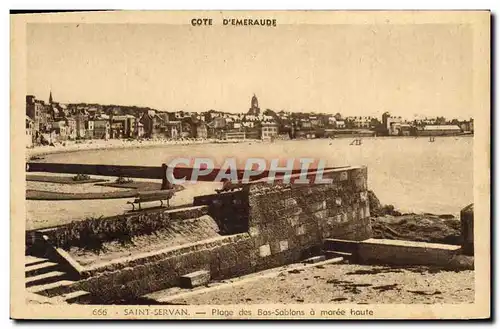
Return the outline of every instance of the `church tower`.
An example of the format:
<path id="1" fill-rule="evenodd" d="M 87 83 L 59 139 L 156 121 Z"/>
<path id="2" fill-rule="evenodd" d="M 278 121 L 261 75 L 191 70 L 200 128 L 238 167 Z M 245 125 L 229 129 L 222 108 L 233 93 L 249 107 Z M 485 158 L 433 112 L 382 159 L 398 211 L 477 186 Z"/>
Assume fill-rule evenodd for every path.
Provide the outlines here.
<path id="1" fill-rule="evenodd" d="M 258 104 L 258 100 L 255 94 L 253 94 L 253 96 L 251 100 L 251 106 L 248 112 L 248 114 L 258 116 L 260 113 L 260 109 Z"/>
<path id="2" fill-rule="evenodd" d="M 49 104 L 52 104 L 53 102 L 52 92 L 50 90 L 49 99 Z"/>
<path id="3" fill-rule="evenodd" d="M 258 105 L 258 100 L 255 94 L 254 94 L 251 101 L 251 108 L 256 108 L 260 107 Z"/>

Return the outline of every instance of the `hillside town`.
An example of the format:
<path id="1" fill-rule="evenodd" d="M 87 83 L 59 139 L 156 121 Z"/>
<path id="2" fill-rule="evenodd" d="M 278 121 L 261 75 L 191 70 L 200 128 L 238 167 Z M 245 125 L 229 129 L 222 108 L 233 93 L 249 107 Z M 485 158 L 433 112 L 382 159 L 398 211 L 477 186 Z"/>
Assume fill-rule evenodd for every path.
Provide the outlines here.
<path id="1" fill-rule="evenodd" d="M 443 117 L 406 119 L 386 112 L 379 118 L 368 116 L 345 116 L 340 113 L 333 114 L 296 112 L 280 110 L 276 111 L 269 109 L 261 110 L 257 96 L 252 95 L 249 109 L 243 113 L 229 113 L 211 109 L 203 112 L 193 112 L 181 110 L 173 111 L 164 111 L 146 107 L 74 103 L 63 104 L 55 101 L 50 91 L 48 104 L 32 95 L 26 96 L 26 146 L 50 145 L 72 141 L 100 139 L 169 139 L 173 140 L 186 139 L 212 139 L 227 140 L 250 139 L 266 140 L 316 138 L 333 138 L 347 136 L 436 136 L 470 134 L 474 132 L 473 119 L 462 121 L 455 119 L 449 120 Z"/>

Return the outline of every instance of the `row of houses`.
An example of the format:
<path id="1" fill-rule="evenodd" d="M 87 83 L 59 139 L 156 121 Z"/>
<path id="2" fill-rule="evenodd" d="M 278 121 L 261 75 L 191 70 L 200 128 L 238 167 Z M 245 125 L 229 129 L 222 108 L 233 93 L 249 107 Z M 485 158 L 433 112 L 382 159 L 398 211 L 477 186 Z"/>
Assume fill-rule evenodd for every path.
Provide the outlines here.
<path id="1" fill-rule="evenodd" d="M 393 116 L 386 112 L 382 116 L 382 123 L 379 130 L 383 135 L 398 136 L 434 136 L 455 135 L 467 133 L 474 134 L 474 119 L 459 121 L 455 119 L 448 122 L 443 117 L 439 118 L 431 118 L 417 119 L 410 121 L 405 120 L 399 116 Z"/>
<path id="2" fill-rule="evenodd" d="M 29 94 L 26 98 L 26 126 L 27 146 L 60 142 L 67 140 L 90 139 L 143 138 L 157 139 L 162 138 L 174 139 L 183 138 L 211 138 L 230 139 L 234 138 L 271 139 L 278 135 L 278 125 L 272 116 L 257 113 L 253 114 L 231 114 L 214 111 L 199 114 L 195 112 L 178 111 L 174 112 L 164 112 L 153 110 L 135 111 L 135 115 L 129 114 L 123 114 L 119 107 L 105 111 L 102 107 L 90 105 L 68 104 L 62 104 L 54 101 L 51 92 L 48 104 Z"/>
<path id="3" fill-rule="evenodd" d="M 170 139 L 185 138 L 207 138 L 230 139 L 240 138 L 253 139 L 271 139 L 287 135 L 293 138 L 297 136 L 318 136 L 331 134 L 335 135 L 344 133 L 348 134 L 365 132 L 370 134 L 383 135 L 455 134 L 465 132 L 473 132 L 473 120 L 448 122 L 443 118 L 435 118 L 414 120 L 410 122 L 386 112 L 382 116 L 381 121 L 377 118 L 369 116 L 351 116 L 343 117 L 339 112 L 334 115 L 284 111 L 275 112 L 269 109 L 261 111 L 256 94 L 251 98 L 250 107 L 246 113 L 230 113 L 212 110 L 203 112 L 183 111 L 164 112 L 147 108 L 112 106 L 102 106 L 98 104 L 63 104 L 54 101 L 50 92 L 48 104 L 32 95 L 26 96 L 26 127 L 27 145 L 52 143 L 67 140 L 86 139 L 135 138 L 166 138 Z M 322 134 L 317 131 L 327 131 L 329 134 Z"/>

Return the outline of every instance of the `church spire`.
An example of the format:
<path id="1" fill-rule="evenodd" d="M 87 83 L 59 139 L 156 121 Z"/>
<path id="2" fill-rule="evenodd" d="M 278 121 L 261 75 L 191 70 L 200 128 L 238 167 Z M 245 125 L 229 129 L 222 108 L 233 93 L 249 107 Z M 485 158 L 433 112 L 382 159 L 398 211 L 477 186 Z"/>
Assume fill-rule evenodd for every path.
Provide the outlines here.
<path id="1" fill-rule="evenodd" d="M 52 104 L 53 102 L 52 93 L 50 90 L 49 99 L 49 104 Z"/>

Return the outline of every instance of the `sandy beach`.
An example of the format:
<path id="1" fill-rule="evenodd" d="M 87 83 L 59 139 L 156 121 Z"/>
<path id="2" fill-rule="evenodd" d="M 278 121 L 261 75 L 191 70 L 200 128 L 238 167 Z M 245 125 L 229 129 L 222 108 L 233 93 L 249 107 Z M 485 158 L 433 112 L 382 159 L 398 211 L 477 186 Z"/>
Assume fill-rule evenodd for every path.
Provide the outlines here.
<path id="1" fill-rule="evenodd" d="M 186 145 L 209 144 L 242 143 L 250 140 L 232 139 L 225 140 L 211 139 L 194 139 L 178 140 L 162 139 L 140 140 L 111 139 L 107 140 L 95 140 L 70 141 L 66 141 L 62 143 L 57 143 L 53 146 L 38 146 L 30 148 L 26 148 L 26 159 L 30 159 L 31 157 L 40 156 L 48 154 L 64 153 L 89 150 L 112 149 L 137 148 L 161 146 L 174 145 Z M 251 142 L 260 142 L 260 140 L 251 140 Z"/>
<path id="2" fill-rule="evenodd" d="M 261 276 L 254 274 L 254 278 L 242 284 L 228 284 L 213 290 L 168 301 L 173 304 L 201 305 L 208 304 L 224 305 L 245 303 L 258 304 L 281 303 L 279 304 L 318 303 L 397 304 L 449 304 L 474 303 L 474 271 L 443 271 L 423 266 L 408 267 L 402 268 L 382 266 L 373 266 L 353 264 L 327 264 L 301 269 L 285 270 L 274 276 Z"/>

